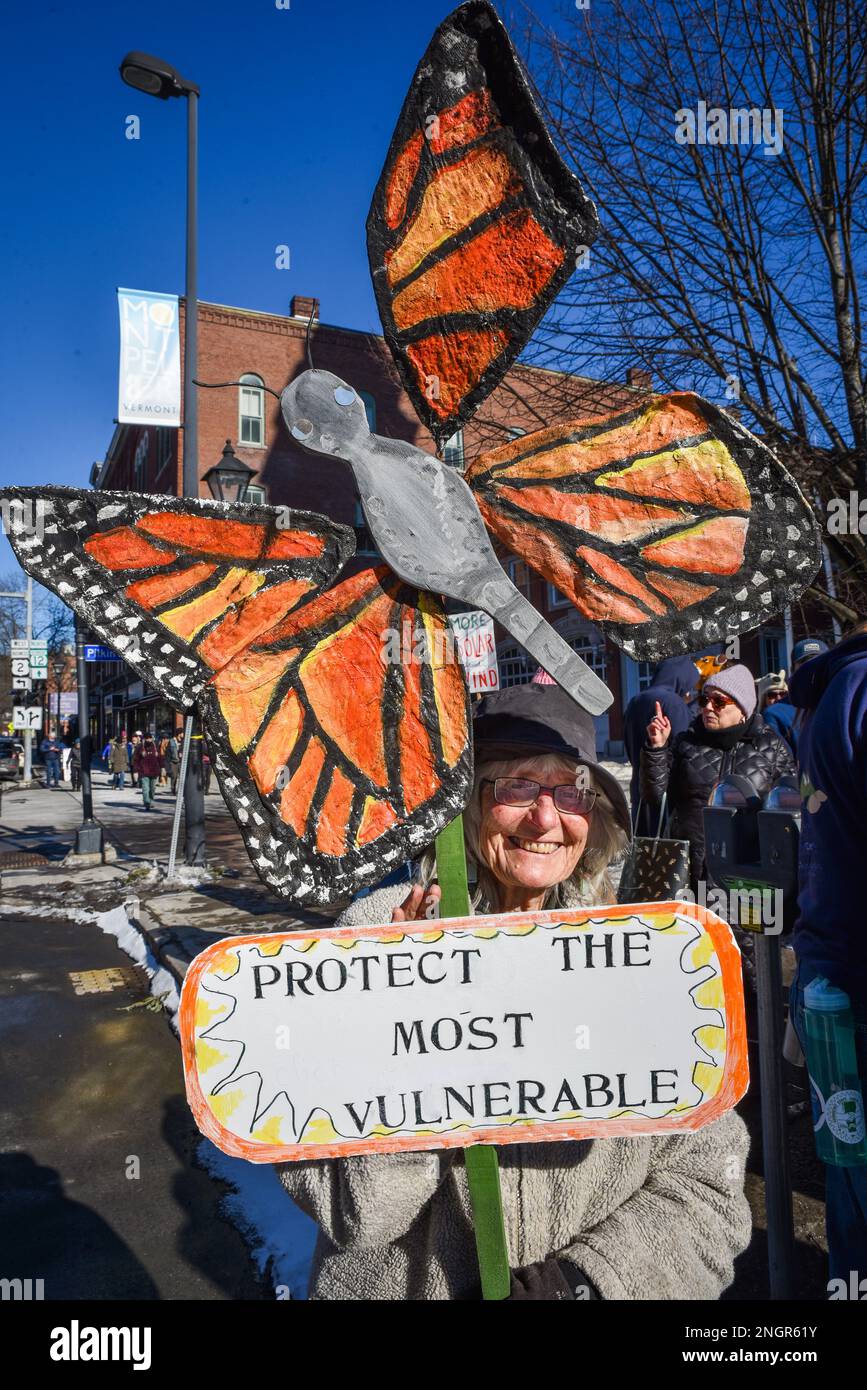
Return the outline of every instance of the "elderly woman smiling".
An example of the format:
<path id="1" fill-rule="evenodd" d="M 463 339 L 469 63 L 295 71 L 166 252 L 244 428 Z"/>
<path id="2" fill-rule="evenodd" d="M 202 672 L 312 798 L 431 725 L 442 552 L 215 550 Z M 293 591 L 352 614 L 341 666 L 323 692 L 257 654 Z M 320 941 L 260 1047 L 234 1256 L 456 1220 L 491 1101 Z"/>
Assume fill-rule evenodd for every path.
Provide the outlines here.
<path id="1" fill-rule="evenodd" d="M 716 1299 L 732 1280 L 734 1258 L 750 1240 L 750 1214 L 743 1192 L 747 1137 L 742 1120 L 732 1113 L 696 1133 L 660 1138 L 647 1137 L 508 1145 L 499 1150 L 504 1216 L 513 1273 L 511 1299 Z M 614 901 L 608 866 L 626 846 L 630 827 L 627 802 L 616 778 L 596 763 L 594 722 L 555 685 L 534 684 L 499 692 L 480 703 L 474 725 L 477 778 L 463 822 L 475 913 L 531 911 Z M 462 1150 L 290 1163 L 277 1168 L 287 1192 L 320 1226 L 311 1276 L 311 1299 L 470 1300 L 481 1297 L 472 1221 Z M 383 887 L 356 901 L 338 920 L 339 926 L 400 922 L 436 916 L 439 893 L 432 850 L 420 862 L 416 885 Z"/>

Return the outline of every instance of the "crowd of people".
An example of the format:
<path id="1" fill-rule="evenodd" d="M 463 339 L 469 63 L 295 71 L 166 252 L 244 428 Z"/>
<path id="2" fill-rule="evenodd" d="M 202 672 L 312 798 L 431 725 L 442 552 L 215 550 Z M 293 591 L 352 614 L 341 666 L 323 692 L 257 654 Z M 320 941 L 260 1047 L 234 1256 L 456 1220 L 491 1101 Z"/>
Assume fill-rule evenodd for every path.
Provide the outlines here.
<path id="1" fill-rule="evenodd" d="M 183 753 L 184 733 L 167 730 L 157 737 L 135 730 L 130 738 L 122 731 L 106 744 L 102 751 L 102 759 L 111 777 L 114 789 L 124 789 L 126 776 L 130 776 L 132 786 L 140 788 L 145 811 L 153 810 L 157 788 L 164 787 L 172 797 L 176 795 Z M 212 770 L 210 756 L 206 741 L 202 739 L 202 780 L 205 793 L 210 791 Z"/>
<path id="2" fill-rule="evenodd" d="M 130 736 L 123 730 L 108 740 L 101 752 L 101 760 L 110 777 L 113 790 L 124 790 L 128 776 L 131 787 L 141 789 L 144 810 L 153 810 L 157 788 L 163 788 L 173 797 L 177 794 L 184 740 L 183 731 L 166 730 L 158 736 L 137 730 Z M 50 732 L 40 741 L 39 752 L 43 763 L 46 789 L 55 788 L 68 781 L 74 792 L 81 786 L 81 744 L 79 738 Z M 202 740 L 202 775 L 204 792 L 210 792 L 212 768 L 206 740 Z"/>
<path id="3" fill-rule="evenodd" d="M 867 621 L 856 623 L 833 648 L 815 636 L 796 643 L 791 654 L 791 680 L 785 670 L 767 672 L 755 680 L 745 664 L 732 662 L 702 681 L 698 667 L 686 657 L 666 660 L 656 668 L 650 687 L 632 700 L 626 711 L 626 744 L 632 767 L 632 815 L 639 834 L 659 833 L 659 809 L 665 807 L 669 835 L 689 841 L 691 888 L 707 876 L 702 811 L 716 782 L 732 774 L 746 776 L 761 799 L 784 778 L 795 781 L 802 799 L 797 916 L 791 942 L 797 959 L 797 971 L 789 991 L 789 1018 L 805 1052 L 804 990 L 821 976 L 849 996 L 852 1007 L 861 1092 L 867 1091 L 867 958 L 859 923 L 863 876 L 863 828 L 867 811 Z M 849 1278 L 849 1271 L 867 1266 L 867 1168 L 827 1166 L 826 1213 L 830 1278 Z M 815 1084 L 811 1088 L 814 1123 L 821 1120 Z"/>

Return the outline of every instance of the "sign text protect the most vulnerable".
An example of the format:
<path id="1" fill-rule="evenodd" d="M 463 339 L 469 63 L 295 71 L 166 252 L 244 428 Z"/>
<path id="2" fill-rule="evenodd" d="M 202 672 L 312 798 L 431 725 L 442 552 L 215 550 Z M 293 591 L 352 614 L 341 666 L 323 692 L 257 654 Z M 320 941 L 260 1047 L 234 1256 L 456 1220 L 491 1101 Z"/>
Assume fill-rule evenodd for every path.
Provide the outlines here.
<path id="1" fill-rule="evenodd" d="M 739 956 L 728 927 L 699 906 L 671 903 L 504 916 L 226 940 L 197 957 L 185 980 L 181 1018 L 188 1097 L 201 1129 L 228 1153 L 263 1162 L 371 1152 L 694 1129 L 723 1113 L 744 1094 L 747 1078 Z"/>

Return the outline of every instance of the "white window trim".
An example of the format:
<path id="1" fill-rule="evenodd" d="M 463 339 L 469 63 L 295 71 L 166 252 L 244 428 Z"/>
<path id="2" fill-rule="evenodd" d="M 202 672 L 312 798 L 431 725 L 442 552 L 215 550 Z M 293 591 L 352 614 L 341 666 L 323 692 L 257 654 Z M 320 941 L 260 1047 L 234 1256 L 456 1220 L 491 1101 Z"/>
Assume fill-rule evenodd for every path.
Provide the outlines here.
<path id="1" fill-rule="evenodd" d="M 466 458 L 463 428 L 460 428 L 447 440 L 443 444 L 443 460 L 450 466 L 460 470 L 464 467 Z M 445 459 L 446 450 L 449 446 L 460 450 L 460 457 L 459 461 L 449 460 Z M 457 445 L 452 441 L 458 441 Z"/>
<path id="2" fill-rule="evenodd" d="M 265 404 L 264 399 L 264 381 L 257 373 L 247 372 L 239 378 L 238 413 L 238 447 L 242 449 L 263 449 L 267 448 L 266 437 Z M 259 390 L 260 412 L 258 417 L 243 413 L 242 406 L 244 388 L 251 390 Z M 242 423 L 243 419 L 252 419 L 259 418 L 261 425 L 262 440 L 258 443 L 244 440 Z"/>

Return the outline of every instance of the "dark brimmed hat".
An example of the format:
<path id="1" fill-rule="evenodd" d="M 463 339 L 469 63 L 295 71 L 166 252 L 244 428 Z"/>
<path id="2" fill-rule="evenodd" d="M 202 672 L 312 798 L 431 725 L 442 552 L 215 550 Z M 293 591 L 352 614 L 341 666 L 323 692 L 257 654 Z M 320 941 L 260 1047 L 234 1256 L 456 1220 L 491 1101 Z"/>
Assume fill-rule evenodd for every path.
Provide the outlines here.
<path id="1" fill-rule="evenodd" d="M 631 826 L 629 807 L 622 787 L 614 776 L 598 764 L 596 752 L 596 734 L 592 717 L 572 700 L 560 686 L 532 683 L 508 688 L 484 697 L 477 706 L 473 723 L 474 743 L 478 762 L 529 754 L 553 753 L 592 767 L 598 784 L 606 793 L 614 808 L 618 824 L 629 833 Z"/>

